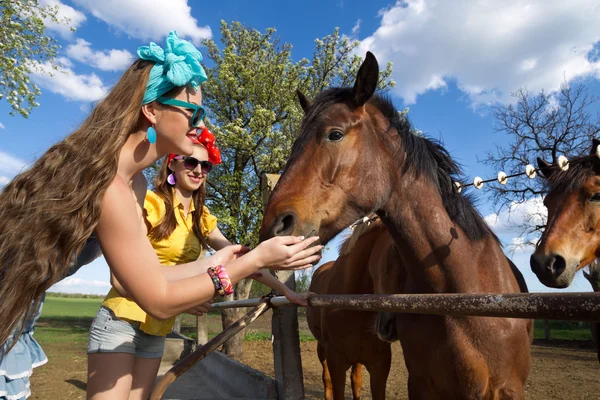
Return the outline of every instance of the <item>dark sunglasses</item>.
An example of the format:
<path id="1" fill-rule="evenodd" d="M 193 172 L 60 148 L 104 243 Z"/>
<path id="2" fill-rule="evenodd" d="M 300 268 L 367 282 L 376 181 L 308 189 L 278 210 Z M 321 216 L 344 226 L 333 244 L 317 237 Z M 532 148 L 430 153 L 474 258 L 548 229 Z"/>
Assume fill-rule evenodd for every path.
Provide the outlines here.
<path id="1" fill-rule="evenodd" d="M 192 115 L 190 119 L 190 123 L 192 127 L 198 127 L 203 120 L 206 114 L 204 107 L 194 104 L 185 102 L 171 98 L 165 97 L 159 97 L 156 101 L 160 103 L 160 104 L 178 107 L 181 107 L 190 111 L 192 111 Z"/>
<path id="2" fill-rule="evenodd" d="M 211 171 L 213 167 L 213 163 L 209 161 L 205 160 L 201 161 L 193 157 L 189 156 L 175 156 L 174 159 L 177 160 L 183 160 L 184 169 L 185 168 L 188 170 L 192 170 L 196 169 L 199 164 L 203 173 L 207 174 Z"/>

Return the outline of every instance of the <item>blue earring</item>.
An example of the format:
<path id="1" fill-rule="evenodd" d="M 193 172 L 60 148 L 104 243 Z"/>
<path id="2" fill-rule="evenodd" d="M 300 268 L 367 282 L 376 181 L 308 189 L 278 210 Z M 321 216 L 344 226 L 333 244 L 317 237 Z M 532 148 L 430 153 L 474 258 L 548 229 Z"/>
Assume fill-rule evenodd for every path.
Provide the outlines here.
<path id="1" fill-rule="evenodd" d="M 157 134 L 155 128 L 151 126 L 151 127 L 148 128 L 147 133 L 147 140 L 152 144 L 156 143 L 157 138 Z"/>

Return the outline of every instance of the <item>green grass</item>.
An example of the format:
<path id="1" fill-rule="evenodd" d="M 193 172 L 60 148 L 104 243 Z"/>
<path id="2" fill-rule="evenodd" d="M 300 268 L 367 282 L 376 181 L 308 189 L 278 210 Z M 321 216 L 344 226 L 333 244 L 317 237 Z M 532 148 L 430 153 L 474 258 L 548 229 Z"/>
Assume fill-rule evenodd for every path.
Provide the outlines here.
<path id="1" fill-rule="evenodd" d="M 590 324 L 586 323 L 566 321 L 550 321 L 550 335 L 551 339 L 560 340 L 592 340 Z M 536 320 L 534 326 L 534 339 L 545 339 L 544 328 L 544 321 L 540 320 Z"/>
<path id="2" fill-rule="evenodd" d="M 43 307 L 41 319 L 67 319 L 94 318 L 102 303 L 102 298 L 77 298 L 59 297 L 47 296 Z"/>

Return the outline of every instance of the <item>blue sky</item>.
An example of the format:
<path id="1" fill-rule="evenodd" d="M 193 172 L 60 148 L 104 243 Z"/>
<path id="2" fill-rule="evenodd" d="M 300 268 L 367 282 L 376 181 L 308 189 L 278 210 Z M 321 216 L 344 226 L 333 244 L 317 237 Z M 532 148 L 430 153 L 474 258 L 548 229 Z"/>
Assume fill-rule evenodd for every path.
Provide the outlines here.
<path id="1" fill-rule="evenodd" d="M 446 1 L 414 0 L 403 2 L 372 0 L 368 2 L 344 0 L 291 2 L 271 0 L 253 2 L 224 0 L 217 2 L 202 2 L 187 0 L 102 0 L 43 0 L 42 2 L 60 6 L 61 14 L 70 18 L 75 32 L 53 25 L 51 32 L 63 46 L 59 55 L 67 74 L 35 74 L 33 78 L 43 90 L 39 106 L 28 119 L 9 116 L 6 101 L 0 101 L 0 187 L 53 144 L 75 129 L 90 111 L 93 102 L 103 96 L 133 59 L 137 47 L 153 41 L 161 44 L 170 29 L 198 44 L 209 36 L 219 43 L 219 21 L 238 21 L 262 31 L 268 27 L 276 27 L 280 40 L 293 44 L 293 59 L 311 58 L 315 39 L 331 33 L 336 26 L 346 35 L 360 41 L 359 52 L 373 51 L 381 64 L 392 60 L 397 86 L 391 94 L 398 109 L 410 108 L 409 115 L 415 126 L 429 136 L 440 139 L 464 168 L 467 176 L 494 177 L 497 171 L 490 171 L 476 160 L 507 138 L 494 132 L 490 104 L 511 102 L 510 92 L 526 85 L 532 92 L 556 90 L 563 79 L 585 82 L 592 94 L 600 95 L 600 63 L 597 58 L 600 39 L 600 8 L 595 0 L 474 2 L 467 0 Z M 70 292 L 106 293 L 108 289 L 108 269 L 102 258 L 51 289 Z M 508 247 L 518 234 L 507 224 L 508 214 L 495 215 L 484 193 L 477 193 L 478 207 Z M 531 250 L 520 250 L 510 255 L 525 275 L 532 291 L 547 291 L 530 271 L 528 261 Z M 517 222 L 527 212 L 539 208 L 539 202 L 534 201 L 512 210 L 511 218 Z M 570 290 L 587 291 L 590 285 L 579 276 Z M 325 258 L 334 258 L 339 240 L 335 240 Z"/>

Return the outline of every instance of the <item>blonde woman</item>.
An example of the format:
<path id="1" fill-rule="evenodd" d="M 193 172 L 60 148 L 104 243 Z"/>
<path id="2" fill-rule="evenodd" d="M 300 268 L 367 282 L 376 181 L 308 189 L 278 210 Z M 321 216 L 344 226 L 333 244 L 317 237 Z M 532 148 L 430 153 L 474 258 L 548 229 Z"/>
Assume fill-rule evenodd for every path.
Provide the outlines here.
<path id="1" fill-rule="evenodd" d="M 153 43 L 138 49 L 139 57 L 77 130 L 43 154 L 30 169 L 15 177 L 0 194 L 0 323 L 0 344 L 4 344 L 22 319 L 48 288 L 65 274 L 76 256 L 93 234 L 99 243 L 111 272 L 133 300 L 148 314 L 159 320 L 166 319 L 199 306 L 211 299 L 220 288 L 213 276 L 221 275 L 233 284 L 263 268 L 278 269 L 306 268 L 321 257 L 317 254 L 321 246 L 312 246 L 319 238 L 277 237 L 262 243 L 246 254 L 242 254 L 242 246 L 228 246 L 207 258 L 176 266 L 163 267 L 147 238 L 147 228 L 143 218 L 143 204 L 147 184 L 141 172 L 157 160 L 169 153 L 191 155 L 198 132 L 204 129 L 201 84 L 207 77 L 200 63 L 202 56 L 194 46 L 171 32 L 167 37 L 164 49 Z M 107 387 L 99 387 L 95 399 L 108 398 L 101 395 Z"/>

